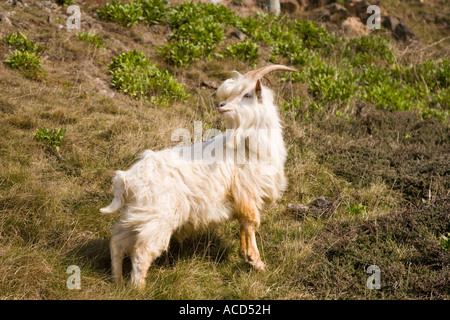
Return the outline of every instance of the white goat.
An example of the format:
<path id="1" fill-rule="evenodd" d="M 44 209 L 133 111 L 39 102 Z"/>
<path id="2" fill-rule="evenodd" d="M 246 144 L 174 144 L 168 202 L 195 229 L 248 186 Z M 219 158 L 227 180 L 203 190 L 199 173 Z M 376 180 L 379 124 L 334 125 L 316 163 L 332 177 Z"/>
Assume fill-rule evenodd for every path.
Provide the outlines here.
<path id="1" fill-rule="evenodd" d="M 274 202 L 285 188 L 284 164 L 286 155 L 277 108 L 274 104 L 273 92 L 262 85 L 260 80 L 272 71 L 279 70 L 296 72 L 296 70 L 280 65 L 270 65 L 242 75 L 235 71 L 235 78 L 226 80 L 218 89 L 216 94 L 220 102 L 216 108 L 226 121 L 227 132 L 199 145 L 187 147 L 188 151 L 201 152 L 213 148 L 216 158 L 212 163 L 204 160 L 194 161 L 188 157 L 180 155 L 180 147 L 155 152 L 148 150 L 141 155 L 140 160 L 127 171 L 117 171 L 113 181 L 115 193 L 113 201 L 108 207 L 99 210 L 103 213 L 112 213 L 122 208 L 121 220 L 115 225 L 110 244 L 113 276 L 116 282 L 122 282 L 122 263 L 125 255 L 130 255 L 132 262 L 131 283 L 141 289 L 144 287 L 147 271 L 153 260 L 168 248 L 171 235 L 180 240 L 194 232 L 230 218 L 236 218 L 240 223 L 240 255 L 257 270 L 264 270 L 265 266 L 260 257 L 255 238 L 255 232 L 260 223 L 259 213 L 264 203 Z M 245 151 L 244 161 L 236 162 L 235 154 L 241 155 Z"/>

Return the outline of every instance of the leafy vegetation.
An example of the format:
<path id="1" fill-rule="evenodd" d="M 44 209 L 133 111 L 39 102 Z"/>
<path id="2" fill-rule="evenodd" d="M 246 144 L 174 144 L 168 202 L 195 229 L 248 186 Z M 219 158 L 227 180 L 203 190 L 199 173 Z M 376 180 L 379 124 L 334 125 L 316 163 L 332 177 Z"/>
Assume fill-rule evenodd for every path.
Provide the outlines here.
<path id="1" fill-rule="evenodd" d="M 221 43 L 225 38 L 223 27 L 234 23 L 236 16 L 232 11 L 225 7 L 212 4 L 207 4 L 188 2 L 175 7 L 170 10 L 168 14 L 168 23 L 172 30 L 172 34 L 169 38 L 169 43 L 159 48 L 160 55 L 169 63 L 176 66 L 187 67 L 195 61 L 201 58 L 210 58 L 215 51 L 217 45 Z"/>
<path id="2" fill-rule="evenodd" d="M 16 32 L 18 33 L 12 33 L 9 35 L 5 36 L 5 41 L 7 45 L 11 46 L 20 51 L 34 52 L 35 53 L 39 55 L 40 54 L 45 50 L 45 46 L 39 46 L 35 43 L 29 40 L 28 39 L 25 35 L 20 32 Z"/>
<path id="3" fill-rule="evenodd" d="M 169 43 L 159 48 L 159 52 L 165 59 L 169 63 L 178 66 L 184 67 L 188 66 L 200 58 L 209 58 L 214 52 L 217 45 L 223 41 L 225 37 L 223 29 L 218 22 L 217 23 L 213 17 L 205 17 L 205 18 L 194 23 L 187 23 L 183 24 L 173 31 Z"/>
<path id="4" fill-rule="evenodd" d="M 146 58 L 144 54 L 138 52 L 134 50 L 119 55 L 115 57 L 109 66 L 110 74 L 112 75 L 111 86 L 116 89 L 135 97 L 148 97 L 153 101 L 162 104 L 166 103 L 172 100 L 185 100 L 188 96 L 183 85 L 177 82 L 170 74 L 167 70 L 160 70 Z"/>
<path id="5" fill-rule="evenodd" d="M 34 138 L 36 141 L 43 142 L 47 148 L 48 148 L 57 152 L 59 152 L 60 148 L 60 146 L 64 138 L 66 131 L 65 129 L 58 128 L 56 129 L 40 128 L 35 134 Z"/>
<path id="6" fill-rule="evenodd" d="M 450 248 L 450 233 L 447 233 L 447 235 L 441 235 L 441 238 L 440 239 L 442 244 L 442 248 L 446 250 L 449 250 Z"/>
<path id="7" fill-rule="evenodd" d="M 246 34 L 250 39 L 226 47 L 222 52 L 224 57 L 233 57 L 254 65 L 259 57 L 258 42 L 271 46 L 272 50 L 268 60 L 274 63 L 286 57 L 292 65 L 299 67 L 300 72 L 289 76 L 293 81 L 307 83 L 312 96 L 314 109 L 326 111 L 332 106 L 343 110 L 348 108 L 352 102 L 361 100 L 373 104 L 378 108 L 393 111 L 417 110 L 424 118 L 435 117 L 445 122 L 448 118 L 448 92 L 450 73 L 448 58 L 441 61 L 425 61 L 419 66 L 408 66 L 397 62 L 388 39 L 377 35 L 370 35 L 348 40 L 334 36 L 314 22 L 307 20 L 292 20 L 284 16 L 274 16 L 262 13 L 245 17 L 240 17 L 224 6 L 189 2 L 160 11 L 165 16 L 154 23 L 169 24 L 172 30 L 168 43 L 158 48 L 158 52 L 169 64 L 180 67 L 187 67 L 199 59 L 207 59 L 216 55 L 216 48 L 225 40 L 224 27 L 231 26 L 237 28 Z M 140 14 L 133 14 L 141 4 L 135 1 L 129 4 L 111 3 L 101 9 L 107 11 L 114 7 L 125 8 L 121 11 L 127 19 L 111 15 L 111 19 L 123 24 L 123 20 L 137 21 Z"/>
<path id="8" fill-rule="evenodd" d="M 257 60 L 259 56 L 258 50 L 259 46 L 255 43 L 249 40 L 245 40 L 238 43 L 231 45 L 227 46 L 227 47 L 224 51 L 225 56 L 236 58 L 240 60 L 254 64 Z"/>
<path id="9" fill-rule="evenodd" d="M 357 204 L 349 205 L 347 208 L 348 213 L 353 216 L 356 215 L 365 215 L 366 213 L 366 207 L 361 203 Z"/>
<path id="10" fill-rule="evenodd" d="M 82 32 L 76 35 L 79 40 L 85 41 L 94 46 L 98 48 L 104 48 L 103 40 L 101 37 L 94 33 L 86 32 Z"/>
<path id="11" fill-rule="evenodd" d="M 160 23 L 165 18 L 166 10 L 166 0 L 135 0 L 128 3 L 114 2 L 110 2 L 98 10 L 99 17 L 105 20 L 113 21 L 127 27 L 130 27 L 142 22 L 148 25 L 152 25 Z"/>
<path id="12" fill-rule="evenodd" d="M 17 32 L 16 34 L 12 33 L 4 38 L 6 44 L 10 46 L 15 48 L 9 58 L 5 60 L 6 64 L 13 69 L 17 69 L 23 72 L 23 74 L 30 78 L 36 79 L 40 77 L 43 73 L 41 63 L 40 56 L 46 48 L 44 46 L 40 46 L 33 42 L 29 40 L 24 34 Z"/>

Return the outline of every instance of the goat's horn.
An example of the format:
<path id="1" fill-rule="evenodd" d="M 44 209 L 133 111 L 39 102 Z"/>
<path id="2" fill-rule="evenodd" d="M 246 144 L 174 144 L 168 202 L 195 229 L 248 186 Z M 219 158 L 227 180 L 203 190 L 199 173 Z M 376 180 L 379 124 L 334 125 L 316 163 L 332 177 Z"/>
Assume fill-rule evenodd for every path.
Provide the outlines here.
<path id="1" fill-rule="evenodd" d="M 270 72 L 279 70 L 284 71 L 296 72 L 298 71 L 294 69 L 283 65 L 269 65 L 259 69 L 250 71 L 245 74 L 244 77 L 248 79 L 252 79 L 252 80 L 256 81 L 267 75 Z"/>

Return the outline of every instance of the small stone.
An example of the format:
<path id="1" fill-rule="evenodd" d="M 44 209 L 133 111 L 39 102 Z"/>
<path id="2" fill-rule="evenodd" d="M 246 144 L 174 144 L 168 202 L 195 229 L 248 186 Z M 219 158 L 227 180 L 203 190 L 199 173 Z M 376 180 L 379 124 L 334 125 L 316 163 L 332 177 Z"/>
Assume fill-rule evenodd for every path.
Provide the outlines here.
<path id="1" fill-rule="evenodd" d="M 204 88 L 213 89 L 215 90 L 216 89 L 220 86 L 219 85 L 216 81 L 202 81 L 200 85 L 200 87 Z"/>
<path id="2" fill-rule="evenodd" d="M 297 204 L 289 203 L 287 206 L 287 208 L 298 216 L 305 216 L 308 211 L 309 207 L 305 205 L 301 204 Z"/>
<path id="3" fill-rule="evenodd" d="M 237 29 L 235 29 L 228 34 L 228 38 L 234 37 L 242 41 L 247 39 L 248 38 L 246 34 L 241 31 Z"/>

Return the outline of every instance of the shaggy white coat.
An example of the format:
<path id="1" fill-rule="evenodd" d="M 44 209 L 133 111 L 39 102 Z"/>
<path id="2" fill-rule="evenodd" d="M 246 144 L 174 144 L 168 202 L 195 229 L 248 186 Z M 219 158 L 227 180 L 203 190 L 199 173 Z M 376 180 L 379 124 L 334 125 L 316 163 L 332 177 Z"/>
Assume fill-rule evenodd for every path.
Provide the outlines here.
<path id="1" fill-rule="evenodd" d="M 286 181 L 283 170 L 286 154 L 277 107 L 274 104 L 273 92 L 258 82 L 256 89 L 255 84 L 236 72 L 235 78 L 226 80 L 217 90 L 217 98 L 225 103 L 219 104 L 218 111 L 226 122 L 227 132 L 199 145 L 183 148 L 173 148 L 155 152 L 150 150 L 143 152 L 139 160 L 128 171 L 117 171 L 113 179 L 114 199 L 108 207 L 100 209 L 102 213 L 111 213 L 122 209 L 120 221 L 116 224 L 111 241 L 112 274 L 117 282 L 122 281 L 122 261 L 125 255 L 130 255 L 132 262 L 132 283 L 140 288 L 144 287 L 146 273 L 152 261 L 168 248 L 170 238 L 174 236 L 180 240 L 193 233 L 232 218 L 238 219 L 241 224 L 241 255 L 257 269 L 264 269 L 256 244 L 254 232 L 259 225 L 259 211 L 265 203 L 270 203 L 279 198 L 286 185 Z M 186 151 L 207 153 L 215 157 L 214 161 L 188 157 Z"/>

